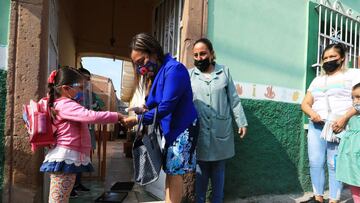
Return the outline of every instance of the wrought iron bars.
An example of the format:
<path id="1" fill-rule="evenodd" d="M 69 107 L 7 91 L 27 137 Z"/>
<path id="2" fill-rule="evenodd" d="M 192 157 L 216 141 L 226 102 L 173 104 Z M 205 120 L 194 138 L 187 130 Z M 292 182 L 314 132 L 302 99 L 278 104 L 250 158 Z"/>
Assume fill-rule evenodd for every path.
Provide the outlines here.
<path id="1" fill-rule="evenodd" d="M 320 70 L 321 54 L 324 49 L 328 44 L 335 43 L 341 43 L 347 46 L 348 50 L 348 53 L 346 61 L 349 67 L 356 68 L 360 68 L 360 15 L 355 18 L 352 15 L 352 9 L 345 10 L 340 0 L 336 0 L 331 6 L 330 0 L 320 0 L 319 4 L 316 8 L 319 14 L 319 22 L 318 45 L 318 50 L 317 63 L 312 66 L 316 67 L 317 75 L 320 75 Z"/>

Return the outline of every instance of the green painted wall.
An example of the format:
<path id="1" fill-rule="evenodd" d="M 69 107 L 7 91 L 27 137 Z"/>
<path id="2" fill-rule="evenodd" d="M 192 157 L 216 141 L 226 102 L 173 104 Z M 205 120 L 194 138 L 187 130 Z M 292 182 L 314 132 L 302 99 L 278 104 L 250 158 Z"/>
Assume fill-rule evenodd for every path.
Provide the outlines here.
<path id="1" fill-rule="evenodd" d="M 356 16 L 360 14 L 360 2 L 359 0 L 355 1 L 357 0 L 342 0 L 342 1 L 345 6 L 345 8 L 352 8 L 353 12 L 354 10 L 354 15 Z"/>
<path id="2" fill-rule="evenodd" d="M 240 0 L 209 0 L 209 7 L 208 30 L 208 37 L 213 41 L 216 55 L 219 63 L 226 64 L 231 70 L 234 78 L 239 81 L 265 84 L 269 84 L 291 88 L 302 89 L 304 85 L 304 78 L 305 74 L 304 69 L 306 62 L 307 26 L 307 2 L 296 0 L 280 0 L 276 1 L 260 0 L 256 1 Z"/>
<path id="3" fill-rule="evenodd" d="M 295 0 L 268 1 L 264 0 L 256 1 L 234 0 L 209 0 L 209 9 L 208 34 L 214 45 L 218 63 L 227 65 L 230 69 L 234 80 L 247 82 L 273 85 L 304 90 L 307 60 L 308 26 L 308 2 Z M 266 194 L 282 194 L 310 190 L 310 183 L 307 156 L 303 117 L 299 104 L 292 104 L 279 102 L 243 99 L 243 103 L 249 124 L 249 130 L 247 138 L 240 141 L 237 137 L 236 156 L 228 162 L 227 168 L 225 198 L 234 199 L 242 197 Z"/>
<path id="4" fill-rule="evenodd" d="M 272 85 L 303 90 L 305 92 L 306 88 L 315 76 L 315 70 L 310 66 L 316 62 L 318 25 L 318 15 L 315 10 L 316 0 L 299 1 L 295 0 L 282 0 L 274 1 L 260 0 L 256 1 L 240 0 L 209 0 L 208 36 L 213 43 L 218 63 L 228 65 L 235 81 Z M 293 104 L 271 101 L 242 99 L 243 104 L 249 123 L 249 131 L 246 139 L 240 140 L 236 135 L 236 156 L 227 163 L 225 198 L 231 200 L 238 198 L 266 194 L 278 194 L 298 192 L 311 190 L 308 164 L 306 134 L 303 127 L 306 120 L 300 108 L 300 104 Z M 343 0 L 344 8 L 353 8 L 354 14 L 360 13 L 360 1 Z"/>
<path id="5" fill-rule="evenodd" d="M 269 101 L 243 99 L 242 103 L 249 123 L 248 134 L 245 139 L 241 140 L 236 135 L 236 156 L 227 162 L 226 175 L 225 199 L 232 200 L 237 198 L 265 194 L 277 194 L 297 192 L 310 189 L 309 178 L 308 174 L 306 140 L 303 130 L 302 113 L 299 105 Z"/>
<path id="6" fill-rule="evenodd" d="M 9 24 L 10 0 L 0 0 L 0 45 L 7 45 L 8 43 L 8 34 Z"/>

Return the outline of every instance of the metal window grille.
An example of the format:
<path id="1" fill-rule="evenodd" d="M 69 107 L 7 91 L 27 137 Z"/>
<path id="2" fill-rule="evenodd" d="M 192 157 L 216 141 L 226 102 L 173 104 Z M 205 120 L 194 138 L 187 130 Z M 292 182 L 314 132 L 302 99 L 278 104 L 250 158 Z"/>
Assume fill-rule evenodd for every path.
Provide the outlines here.
<path id="1" fill-rule="evenodd" d="M 329 0 L 320 0 L 319 4 L 316 8 L 319 14 L 319 21 L 318 46 L 318 50 L 317 63 L 312 66 L 316 67 L 317 75 L 321 74 L 320 73 L 320 69 L 321 55 L 326 46 L 333 43 L 340 43 L 344 44 L 348 48 L 348 52 L 346 58 L 346 63 L 348 67 L 355 68 L 360 68 L 360 16 L 352 16 L 353 13 L 350 7 L 346 11 L 340 0 L 336 0 L 331 4 Z"/>
<path id="2" fill-rule="evenodd" d="M 49 22 L 48 27 L 49 25 L 48 48 L 48 73 L 52 72 L 51 71 L 56 69 L 58 65 L 58 57 L 59 55 L 58 44 L 58 2 L 57 0 L 53 0 L 49 1 Z"/>
<path id="3" fill-rule="evenodd" d="M 182 12 L 183 8 L 184 0 L 162 0 L 156 8 L 155 13 L 154 26 L 155 24 L 154 32 L 154 36 L 158 39 L 164 50 L 164 53 L 171 53 L 174 57 L 178 58 L 180 50 L 180 34 L 181 28 Z"/>

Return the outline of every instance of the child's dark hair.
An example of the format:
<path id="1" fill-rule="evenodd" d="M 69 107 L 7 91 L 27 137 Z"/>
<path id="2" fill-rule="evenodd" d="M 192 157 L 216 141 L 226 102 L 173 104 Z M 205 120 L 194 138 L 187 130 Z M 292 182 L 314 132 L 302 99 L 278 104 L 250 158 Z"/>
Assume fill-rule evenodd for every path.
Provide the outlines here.
<path id="1" fill-rule="evenodd" d="M 325 52 L 333 48 L 336 49 L 336 50 L 340 56 L 341 58 L 345 58 L 345 57 L 347 50 L 346 46 L 340 43 L 333 43 L 335 44 L 330 44 L 327 46 L 326 47 L 322 53 L 322 55 L 321 59 L 325 58 L 324 57 Z"/>
<path id="2" fill-rule="evenodd" d="M 86 80 L 90 80 L 91 76 L 91 75 L 90 71 L 86 69 L 81 66 L 78 70 L 79 70 L 80 73 L 84 76 Z"/>
<path id="3" fill-rule="evenodd" d="M 51 109 L 53 106 L 55 99 L 61 96 L 60 88 L 59 87 L 63 85 L 71 85 L 75 83 L 81 82 L 84 78 L 83 76 L 77 69 L 69 67 L 61 67 L 54 73 L 54 77 L 52 81 L 53 82 L 48 82 L 49 93 L 49 100 L 48 105 Z"/>
<path id="4" fill-rule="evenodd" d="M 215 63 L 215 61 L 214 61 L 216 58 L 212 43 L 211 42 L 209 39 L 205 38 L 201 38 L 197 40 L 196 40 L 194 44 L 193 43 L 193 48 L 196 44 L 201 43 L 202 43 L 206 45 L 206 46 L 209 50 L 211 54 L 213 54 L 214 57 L 212 63 Z"/>
<path id="5" fill-rule="evenodd" d="M 357 84 L 353 86 L 352 90 L 354 91 L 355 89 L 360 88 L 360 83 L 357 83 Z"/>

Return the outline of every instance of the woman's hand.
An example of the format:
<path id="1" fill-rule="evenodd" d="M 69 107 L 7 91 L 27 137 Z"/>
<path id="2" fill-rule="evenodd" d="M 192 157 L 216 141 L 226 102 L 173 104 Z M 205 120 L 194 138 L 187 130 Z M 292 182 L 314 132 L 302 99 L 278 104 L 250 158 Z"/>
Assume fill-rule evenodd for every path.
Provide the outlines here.
<path id="1" fill-rule="evenodd" d="M 123 125 L 124 125 L 128 128 L 132 128 L 134 126 L 138 123 L 138 120 L 136 116 L 132 116 L 130 117 L 124 118 L 122 121 Z"/>
<path id="2" fill-rule="evenodd" d="M 244 138 L 245 134 L 246 136 L 247 128 L 246 127 L 242 127 L 238 129 L 238 134 L 239 134 L 241 139 Z"/>
<path id="3" fill-rule="evenodd" d="M 303 112 L 309 116 L 311 121 L 315 123 L 322 123 L 323 121 L 318 113 L 315 112 L 312 108 L 313 102 L 314 104 L 312 93 L 308 91 L 305 96 L 303 100 L 301 106 L 301 110 L 302 108 Z"/>
<path id="4" fill-rule="evenodd" d="M 347 122 L 347 118 L 344 116 L 341 117 L 335 121 L 332 125 L 332 128 L 335 133 L 340 133 L 344 128 Z"/>
<path id="5" fill-rule="evenodd" d="M 323 122 L 323 121 L 318 113 L 314 112 L 313 112 L 308 116 L 310 116 L 310 120 L 315 123 L 319 123 Z"/>
<path id="6" fill-rule="evenodd" d="M 127 109 L 127 112 L 134 111 L 137 115 L 138 113 L 138 115 L 148 111 L 148 110 L 145 106 L 143 107 L 132 107 Z"/>

